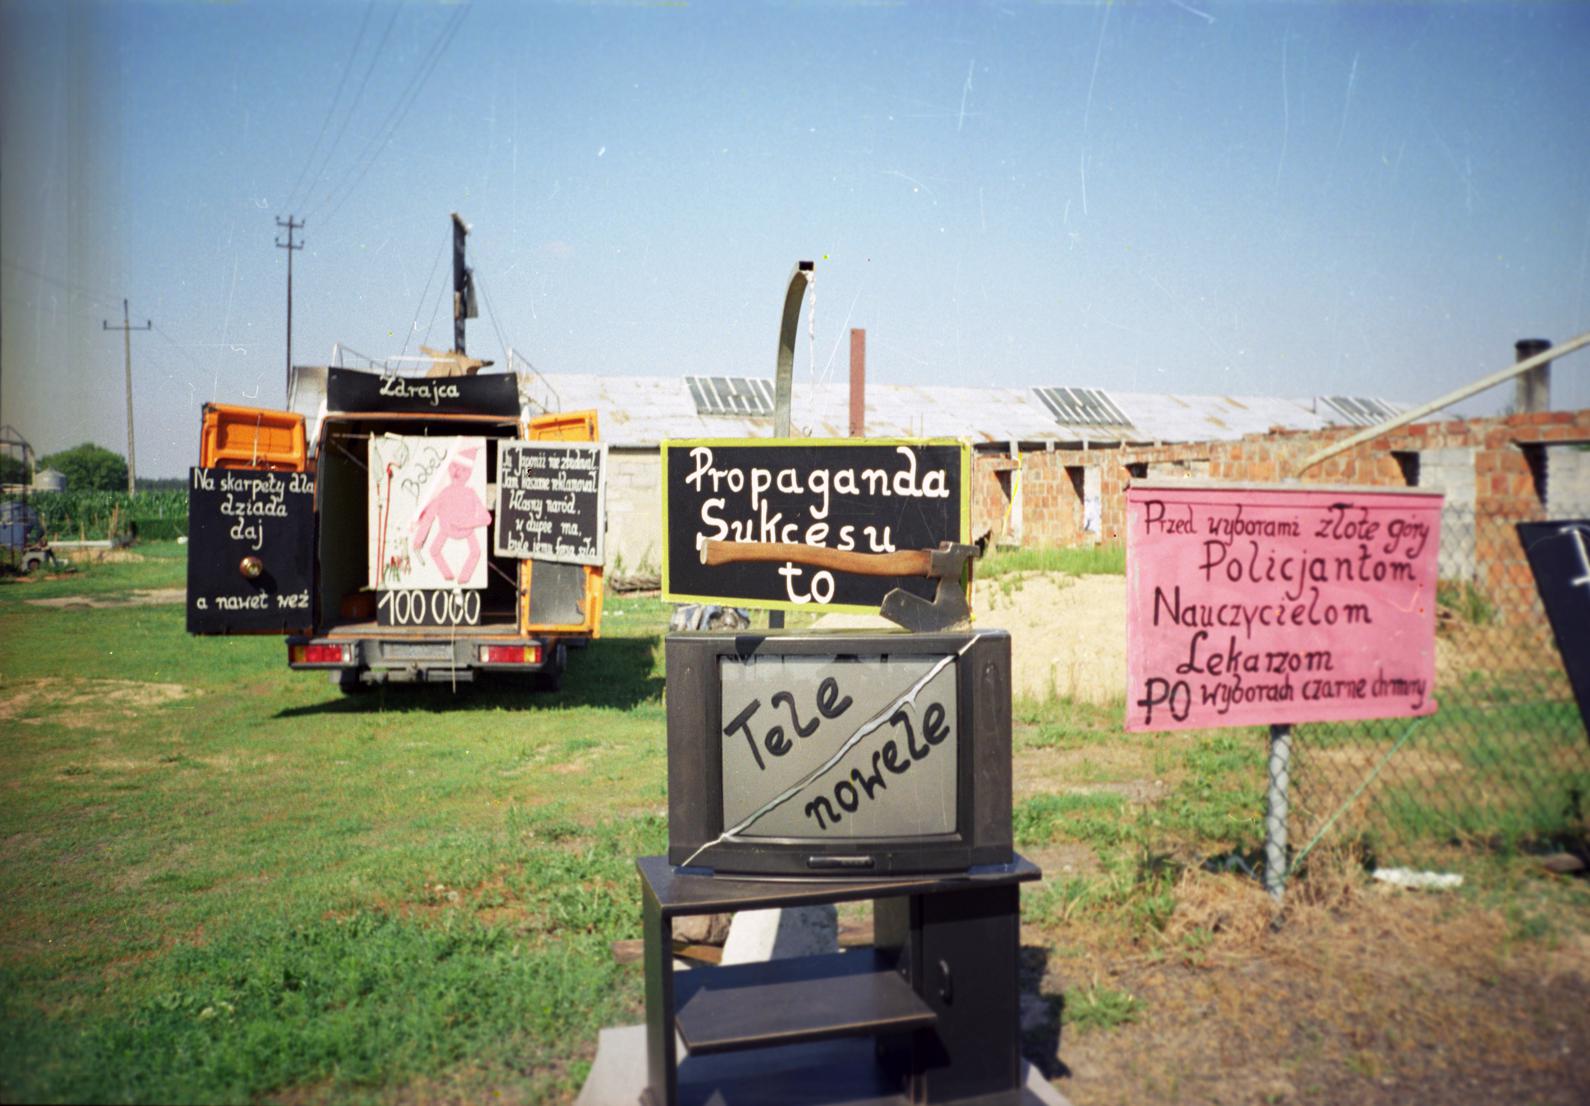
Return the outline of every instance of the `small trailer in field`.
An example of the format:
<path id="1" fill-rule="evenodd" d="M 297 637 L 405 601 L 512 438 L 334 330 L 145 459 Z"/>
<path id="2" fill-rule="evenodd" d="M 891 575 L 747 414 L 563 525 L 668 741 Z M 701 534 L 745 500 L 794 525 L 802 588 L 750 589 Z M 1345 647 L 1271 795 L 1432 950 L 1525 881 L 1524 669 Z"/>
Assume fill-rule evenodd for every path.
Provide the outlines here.
<path id="1" fill-rule="evenodd" d="M 529 416 L 513 373 L 415 377 L 331 368 L 299 370 L 325 382 L 309 435 L 304 413 L 209 404 L 204 407 L 199 466 L 191 471 L 188 628 L 194 634 L 282 633 L 292 669 L 324 669 L 345 692 L 384 682 L 465 682 L 487 673 L 534 674 L 543 686 L 557 687 L 570 649 L 599 636 L 602 601 L 603 461 L 595 412 Z"/>

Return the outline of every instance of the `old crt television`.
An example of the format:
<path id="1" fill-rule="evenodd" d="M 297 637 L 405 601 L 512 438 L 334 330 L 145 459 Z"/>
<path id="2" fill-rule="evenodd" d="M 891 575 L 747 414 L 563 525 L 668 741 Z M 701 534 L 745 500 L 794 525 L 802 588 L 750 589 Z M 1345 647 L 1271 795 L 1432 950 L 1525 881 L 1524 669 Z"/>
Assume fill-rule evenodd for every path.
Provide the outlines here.
<path id="1" fill-rule="evenodd" d="M 666 640 L 670 864 L 725 874 L 862 878 L 957 872 L 1012 862 L 1010 638 L 1003 629 L 960 633 L 671 633 Z"/>

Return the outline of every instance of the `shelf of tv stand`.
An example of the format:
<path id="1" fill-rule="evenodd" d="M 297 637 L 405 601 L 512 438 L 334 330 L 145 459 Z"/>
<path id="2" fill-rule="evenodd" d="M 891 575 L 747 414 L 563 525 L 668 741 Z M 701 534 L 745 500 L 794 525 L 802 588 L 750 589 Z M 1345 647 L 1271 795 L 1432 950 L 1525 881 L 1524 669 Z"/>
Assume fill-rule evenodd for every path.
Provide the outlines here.
<path id="1" fill-rule="evenodd" d="M 635 864 L 662 917 L 723 913 L 752 908 L 789 907 L 910 896 L 1027 882 L 1041 877 L 1036 865 L 1016 854 L 1011 863 L 995 869 L 975 870 L 969 873 L 929 874 L 900 877 L 791 877 L 719 876 L 670 865 L 664 856 L 639 857 Z"/>
<path id="2" fill-rule="evenodd" d="M 937 1017 L 896 969 L 891 959 L 869 948 L 849 952 L 717 967 L 700 967 L 675 978 L 676 1028 L 690 1056 L 698 1056 L 761 1047 L 912 1030 L 931 1026 Z"/>
<path id="3" fill-rule="evenodd" d="M 690 1106 L 782 1103 L 786 1106 L 952 1104 L 956 1106 L 1036 1106 L 1041 1100 L 1019 1084 L 1017 960 L 1020 883 L 1041 878 L 1037 867 L 1018 855 L 1007 865 L 954 874 L 930 874 L 899 878 L 767 878 L 715 876 L 669 865 L 665 856 L 638 857 L 646 938 L 647 1086 L 642 1100 L 652 1106 Z M 682 916 L 871 900 L 880 931 L 872 949 L 749 964 L 672 970 L 672 920 Z"/>

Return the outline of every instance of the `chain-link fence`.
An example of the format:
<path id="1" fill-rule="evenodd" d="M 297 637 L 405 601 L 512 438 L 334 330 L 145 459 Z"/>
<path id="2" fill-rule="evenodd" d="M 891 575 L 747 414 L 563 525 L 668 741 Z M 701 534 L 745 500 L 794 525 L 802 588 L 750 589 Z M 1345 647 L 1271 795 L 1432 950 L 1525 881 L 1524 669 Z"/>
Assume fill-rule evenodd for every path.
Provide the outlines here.
<path id="1" fill-rule="evenodd" d="M 1512 519 L 1475 514 L 1471 507 L 1448 507 L 1443 513 L 1436 635 L 1436 713 L 1424 718 L 1298 726 L 1292 736 L 1290 832 L 1294 868 L 1318 842 L 1358 842 L 1379 863 L 1432 865 L 1452 846 L 1521 847 L 1549 846 L 1584 836 L 1590 821 L 1590 743 Z"/>

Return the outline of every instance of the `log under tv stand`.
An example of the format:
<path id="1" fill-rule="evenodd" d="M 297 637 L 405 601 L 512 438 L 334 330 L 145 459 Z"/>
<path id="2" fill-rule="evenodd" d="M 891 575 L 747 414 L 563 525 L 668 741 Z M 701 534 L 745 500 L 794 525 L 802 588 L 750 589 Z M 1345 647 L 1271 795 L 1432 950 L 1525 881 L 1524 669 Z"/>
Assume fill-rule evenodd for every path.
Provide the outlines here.
<path id="1" fill-rule="evenodd" d="M 741 1103 L 1014 1104 L 1040 1101 L 1021 1087 L 1018 1008 L 1019 884 L 1041 877 L 1037 867 L 1018 855 L 1007 867 L 961 875 L 882 880 L 819 879 L 768 880 L 689 874 L 657 856 L 638 858 L 644 901 L 648 1106 L 685 1106 L 706 1102 Z M 838 954 L 673 971 L 672 919 L 683 916 L 872 899 L 875 945 Z"/>

